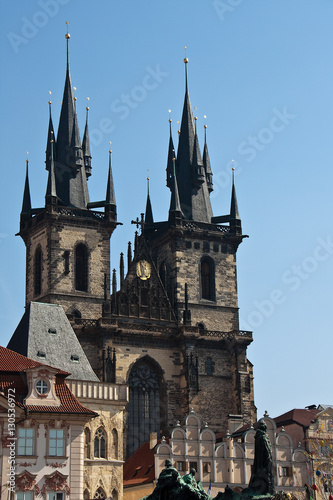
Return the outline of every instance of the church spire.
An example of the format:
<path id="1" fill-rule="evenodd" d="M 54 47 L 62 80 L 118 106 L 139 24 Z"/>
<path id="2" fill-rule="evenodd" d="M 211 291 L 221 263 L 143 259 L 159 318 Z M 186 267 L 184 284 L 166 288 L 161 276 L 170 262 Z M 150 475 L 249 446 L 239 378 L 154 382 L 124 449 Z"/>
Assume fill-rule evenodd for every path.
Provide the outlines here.
<path id="1" fill-rule="evenodd" d="M 111 159 L 112 150 L 110 148 L 109 153 L 109 158 L 108 179 L 107 183 L 106 200 L 106 205 L 116 205 L 114 188 L 112 172 Z"/>
<path id="2" fill-rule="evenodd" d="M 174 168 L 173 161 L 175 154 L 175 150 L 172 135 L 171 122 L 172 124 L 171 116 L 169 119 L 169 125 L 170 133 L 169 142 L 168 155 L 166 173 L 166 181 L 167 187 L 172 188 L 173 166 Z M 171 110 L 169 110 L 169 113 L 171 113 Z"/>
<path id="3" fill-rule="evenodd" d="M 177 218 L 182 218 L 183 214 L 181 208 L 181 204 L 180 204 L 178 188 L 175 169 L 175 164 L 176 160 L 174 156 L 173 161 L 173 173 L 172 178 L 171 197 L 169 213 L 169 221 L 174 220 Z"/>
<path id="4" fill-rule="evenodd" d="M 207 185 L 209 193 L 213 191 L 212 171 L 211 168 L 206 137 L 207 126 L 205 122 L 204 129 L 205 134 L 204 137 L 204 141 L 203 160 L 203 164 L 207 182 Z"/>
<path id="5" fill-rule="evenodd" d="M 24 214 L 29 214 L 31 211 L 31 199 L 30 195 L 29 178 L 28 171 L 29 161 L 27 157 L 26 162 L 26 169 L 25 184 L 24 189 L 22 206 L 21 215 Z"/>
<path id="6" fill-rule="evenodd" d="M 180 202 L 183 213 L 186 219 L 210 223 L 212 216 L 212 212 L 207 184 L 202 162 L 197 134 L 188 89 L 188 76 L 187 72 L 188 58 L 184 57 L 185 69 L 185 96 L 179 138 L 176 166 L 176 176 L 178 185 Z"/>
<path id="7" fill-rule="evenodd" d="M 92 175 L 91 174 L 91 159 L 90 144 L 88 128 L 88 115 L 89 107 L 87 104 L 86 111 L 86 122 L 85 127 L 82 144 L 82 147 L 84 162 L 86 172 L 86 176 L 87 178 Z M 87 97 L 87 101 L 89 102 L 89 97 Z"/>
<path id="8" fill-rule="evenodd" d="M 154 223 L 153 216 L 152 207 L 150 198 L 149 187 L 149 177 L 147 177 L 147 199 L 146 204 L 145 217 L 144 222 L 145 220 L 145 225 L 151 225 Z"/>
<path id="9" fill-rule="evenodd" d="M 55 179 L 54 156 L 54 144 L 53 133 L 51 132 L 50 148 L 51 152 L 50 165 L 49 170 L 47 187 L 45 199 L 46 205 L 56 205 L 57 199 L 56 184 Z"/>
<path id="10" fill-rule="evenodd" d="M 49 170 L 50 169 L 51 153 L 51 140 L 55 141 L 54 140 L 55 138 L 51 112 L 51 107 L 52 101 L 50 100 L 48 101 L 49 109 L 49 122 L 47 138 L 46 157 L 46 162 L 45 160 L 46 165 L 46 169 Z M 50 96 L 51 95 L 51 91 L 49 91 Z M 54 150 L 53 153 L 54 155 Z"/>
<path id="11" fill-rule="evenodd" d="M 232 192 L 231 196 L 230 217 L 230 227 L 232 232 L 236 233 L 240 233 L 242 232 L 241 225 L 241 221 L 239 213 L 235 187 L 234 178 L 234 168 L 232 168 Z"/>

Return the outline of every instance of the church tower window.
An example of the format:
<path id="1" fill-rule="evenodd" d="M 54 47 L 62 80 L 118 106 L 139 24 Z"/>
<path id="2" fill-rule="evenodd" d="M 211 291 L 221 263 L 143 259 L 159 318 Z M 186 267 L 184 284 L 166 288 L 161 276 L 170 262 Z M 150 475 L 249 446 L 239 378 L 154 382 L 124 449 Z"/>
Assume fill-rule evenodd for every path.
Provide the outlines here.
<path id="1" fill-rule="evenodd" d="M 81 243 L 76 246 L 75 253 L 75 290 L 86 292 L 88 289 L 88 250 L 86 244 Z"/>
<path id="2" fill-rule="evenodd" d="M 204 257 L 201 261 L 200 269 L 201 287 L 201 298 L 206 300 L 215 301 L 215 276 L 214 261 L 208 257 Z"/>
<path id="3" fill-rule="evenodd" d="M 38 246 L 35 253 L 34 264 L 34 292 L 35 296 L 37 296 L 41 294 L 42 288 L 42 251 L 40 246 Z"/>
<path id="4" fill-rule="evenodd" d="M 150 433 L 155 432 L 159 434 L 161 427 L 161 414 L 160 409 L 161 401 L 160 392 L 161 378 L 156 370 L 148 360 L 144 360 L 135 365 L 132 370 L 129 377 L 129 388 L 130 392 L 129 399 L 129 432 L 128 451 L 130 456 L 143 442 L 149 441 Z"/>

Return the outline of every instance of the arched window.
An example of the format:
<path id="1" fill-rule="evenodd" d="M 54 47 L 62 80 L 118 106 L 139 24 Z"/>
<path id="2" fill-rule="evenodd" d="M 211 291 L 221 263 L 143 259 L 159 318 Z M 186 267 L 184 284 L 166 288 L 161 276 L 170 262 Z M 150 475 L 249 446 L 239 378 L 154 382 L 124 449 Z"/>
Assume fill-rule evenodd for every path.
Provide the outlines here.
<path id="1" fill-rule="evenodd" d="M 106 458 L 106 436 L 104 431 L 102 427 L 101 427 L 96 431 L 94 441 L 94 457 L 97 458 Z M 96 498 L 103 498 L 101 497 L 93 497 Z"/>
<path id="2" fill-rule="evenodd" d="M 96 491 L 94 497 L 94 499 L 105 499 L 106 497 L 106 495 L 103 489 L 104 488 L 99 487 Z"/>
<path id="3" fill-rule="evenodd" d="M 37 296 L 41 294 L 42 288 L 42 251 L 40 246 L 38 246 L 35 253 L 34 262 L 34 295 Z"/>
<path id="4" fill-rule="evenodd" d="M 200 269 L 201 287 L 201 298 L 206 300 L 215 301 L 215 278 L 214 261 L 208 257 L 204 257 L 201 261 Z"/>
<path id="5" fill-rule="evenodd" d="M 91 435 L 90 430 L 87 428 L 86 427 L 84 431 L 85 435 L 85 458 L 90 459 L 91 457 L 90 449 Z"/>
<path id="6" fill-rule="evenodd" d="M 75 253 L 75 290 L 86 292 L 88 289 L 88 250 L 86 244 L 81 243 L 76 246 Z"/>
<path id="7" fill-rule="evenodd" d="M 118 433 L 116 429 L 113 429 L 112 432 L 112 458 L 118 460 Z"/>
<path id="8" fill-rule="evenodd" d="M 154 367 L 150 360 L 141 360 L 133 367 L 129 376 L 129 398 L 128 413 L 129 417 L 128 426 L 129 430 L 128 443 L 128 452 L 130 456 L 140 445 L 149 440 L 150 432 L 155 432 L 159 435 L 161 427 L 163 429 L 163 423 L 166 417 L 165 412 L 160 410 L 163 406 L 161 392 L 162 374 L 158 372 L 157 367 Z"/>

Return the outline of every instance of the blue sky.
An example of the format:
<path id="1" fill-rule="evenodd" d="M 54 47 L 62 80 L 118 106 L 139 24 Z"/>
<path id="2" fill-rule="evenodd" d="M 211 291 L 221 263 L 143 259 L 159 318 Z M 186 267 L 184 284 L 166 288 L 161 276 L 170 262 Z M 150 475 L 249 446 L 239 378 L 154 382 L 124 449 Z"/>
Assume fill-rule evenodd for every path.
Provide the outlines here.
<path id="1" fill-rule="evenodd" d="M 134 229 L 129 222 L 144 211 L 148 168 L 154 220 L 165 220 L 169 205 L 169 191 L 165 185 L 169 112 L 171 108 L 173 135 L 177 139 L 177 122 L 181 116 L 184 93 L 184 46 L 187 46 L 189 85 L 192 106 L 197 108 L 199 139 L 203 148 L 204 114 L 207 118 L 207 139 L 213 172 L 214 190 L 212 200 L 214 216 L 228 213 L 230 201 L 232 159 L 235 165 L 235 179 L 243 232 L 248 235 L 238 250 L 238 281 L 241 328 L 254 331 L 254 341 L 247 353 L 254 366 L 255 399 L 260 417 L 266 409 L 272 417 L 293 408 L 322 403 L 333 403 L 331 376 L 332 355 L 331 282 L 333 267 L 332 188 L 333 138 L 333 3 L 329 0 L 200 0 L 138 1 L 18 0 L 1 3 L 1 129 L 2 159 L 0 250 L 0 312 L 1 324 L 0 343 L 6 345 L 24 312 L 25 250 L 23 241 L 17 236 L 24 183 L 26 151 L 29 152 L 30 184 L 33 207 L 44 204 L 47 177 L 44 165 L 48 118 L 48 99 L 51 91 L 53 121 L 57 129 L 64 82 L 66 61 L 65 24 L 69 20 L 71 76 L 76 93 L 81 136 L 84 129 L 86 99 L 88 95 L 93 172 L 89 182 L 90 200 L 95 201 L 105 198 L 109 142 L 112 141 L 112 161 L 119 221 L 123 222 L 112 235 L 111 266 L 118 268 L 119 254 L 133 238 Z"/>

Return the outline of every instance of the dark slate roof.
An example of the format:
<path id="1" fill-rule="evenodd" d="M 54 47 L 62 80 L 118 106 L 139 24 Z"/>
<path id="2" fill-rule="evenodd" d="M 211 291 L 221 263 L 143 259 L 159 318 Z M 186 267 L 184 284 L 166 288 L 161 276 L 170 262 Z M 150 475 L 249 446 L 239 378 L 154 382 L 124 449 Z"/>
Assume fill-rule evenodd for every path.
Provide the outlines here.
<path id="1" fill-rule="evenodd" d="M 284 426 L 288 424 L 295 423 L 303 427 L 308 427 L 318 414 L 320 410 L 316 409 L 293 409 L 273 419 L 278 427 L 284 425 Z"/>
<path id="2" fill-rule="evenodd" d="M 26 369 L 36 367 L 49 367 L 49 366 L 28 358 L 7 348 L 0 346 L 0 392 L 6 397 L 8 397 L 8 388 L 15 388 L 15 403 L 22 408 L 27 408 L 31 412 L 55 413 L 59 414 L 64 413 L 76 413 L 94 416 L 98 416 L 95 412 L 83 406 L 76 398 L 70 390 L 63 378 L 69 374 L 59 369 L 56 374 L 55 391 L 61 402 L 61 406 L 24 405 L 23 401 L 29 391 L 26 382 L 26 378 L 24 373 Z"/>
<path id="3" fill-rule="evenodd" d="M 31 302 L 27 308 L 7 347 L 12 350 L 17 352 L 34 360 L 44 362 L 49 365 L 58 367 L 71 374 L 68 378 L 79 380 L 99 381 L 91 366 L 75 334 L 63 309 L 60 305 Z M 70 360 L 72 355 L 79 358 L 79 362 Z M 45 358 L 38 357 L 38 352 L 45 353 Z M 56 334 L 51 332 L 55 330 Z"/>

